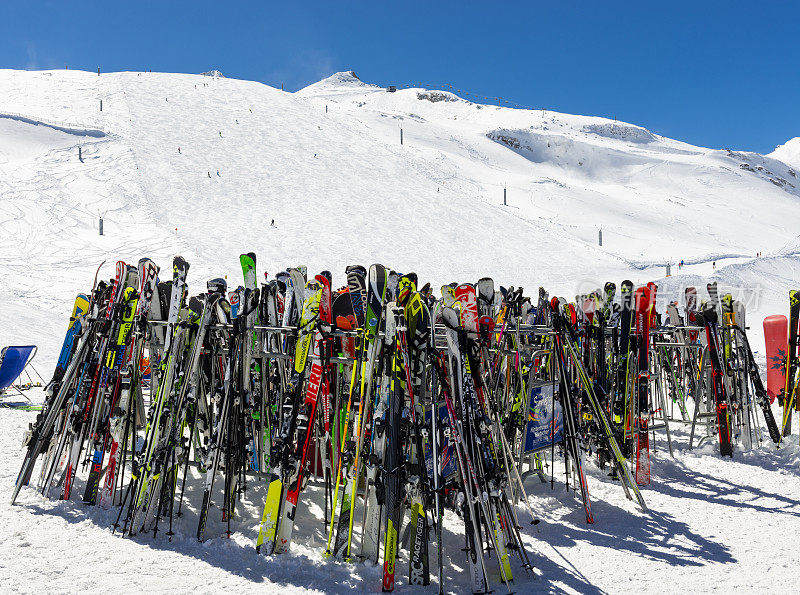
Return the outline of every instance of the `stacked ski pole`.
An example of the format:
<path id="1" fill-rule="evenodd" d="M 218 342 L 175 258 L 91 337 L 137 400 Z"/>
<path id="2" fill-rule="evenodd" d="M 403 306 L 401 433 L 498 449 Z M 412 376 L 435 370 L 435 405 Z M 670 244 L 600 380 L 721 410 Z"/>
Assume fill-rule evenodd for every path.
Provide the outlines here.
<path id="1" fill-rule="evenodd" d="M 525 524 L 537 524 L 525 479 L 530 473 L 575 491 L 588 523 L 594 523 L 586 464 L 608 467 L 628 498 L 647 510 L 640 488 L 651 481 L 650 445 L 661 428 L 670 444 L 669 423 L 705 424 L 707 435 L 716 432 L 722 455 L 732 455 L 735 443 L 747 448 L 761 440 L 760 414 L 774 442 L 781 438 L 745 331 L 743 309 L 709 285 L 709 299 L 698 308 L 695 291 L 687 291 L 684 315 L 670 302 L 665 321 L 656 312 L 656 287 L 621 283 L 619 300 L 613 282 L 570 303 L 540 289 L 534 302 L 519 288 L 496 288 L 492 278 L 442 286 L 438 296 L 413 273 L 399 274 L 380 265 L 347 267 L 347 285 L 335 290 L 328 270 L 310 278 L 305 267 L 292 267 L 259 284 L 254 253 L 240 256 L 243 284 L 230 292 L 223 278 L 210 279 L 202 293 L 190 294 L 187 261 L 177 256 L 168 275 L 148 258 L 133 266 L 118 261 L 112 281 L 95 281 L 90 293 L 78 296 L 44 407 L 26 435 L 26 452 L 11 501 L 16 500 L 23 486 L 34 484 L 48 498 L 70 499 L 77 485 L 84 504 L 118 508 L 114 530 L 126 536 L 164 533 L 171 538 L 176 517 L 195 517 L 197 540 L 231 534 L 241 526 L 242 500 L 264 507 L 252 539 L 265 557 L 289 552 L 311 499 L 321 506 L 325 557 L 376 563 L 383 569 L 382 590 L 391 592 L 397 583 L 444 586 L 445 556 L 463 556 L 474 593 L 488 593 L 503 583 L 510 592 L 516 575 L 534 571 L 523 537 Z M 442 530 L 447 518 L 463 526 L 463 547 L 446 553 Z"/>

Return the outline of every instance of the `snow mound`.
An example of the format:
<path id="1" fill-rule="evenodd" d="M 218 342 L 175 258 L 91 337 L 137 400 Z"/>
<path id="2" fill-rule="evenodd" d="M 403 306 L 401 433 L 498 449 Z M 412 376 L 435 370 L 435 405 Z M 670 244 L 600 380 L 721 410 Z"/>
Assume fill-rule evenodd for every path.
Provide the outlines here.
<path id="1" fill-rule="evenodd" d="M 86 130 L 52 125 L 35 119 L 0 114 L 0 164 L 24 161 L 44 156 L 51 151 L 73 147 L 98 137 L 104 136 L 103 132 L 96 130 Z M 77 149 L 75 156 L 77 158 Z"/>
<path id="2" fill-rule="evenodd" d="M 377 85 L 367 84 L 360 80 L 354 71 L 342 71 L 334 74 L 328 77 L 297 91 L 296 95 L 311 97 L 335 94 L 340 94 L 357 93 L 365 91 L 383 89 Z"/>
<path id="3" fill-rule="evenodd" d="M 782 161 L 788 165 L 800 169 L 800 136 L 793 138 L 784 144 L 779 146 L 772 152 L 766 156 Z"/>
<path id="4" fill-rule="evenodd" d="M 590 124 L 583 127 L 583 131 L 588 134 L 593 134 L 607 138 L 622 139 L 629 142 L 640 143 L 649 143 L 655 141 L 657 137 L 645 128 L 625 123 L 610 122 L 602 124 Z"/>

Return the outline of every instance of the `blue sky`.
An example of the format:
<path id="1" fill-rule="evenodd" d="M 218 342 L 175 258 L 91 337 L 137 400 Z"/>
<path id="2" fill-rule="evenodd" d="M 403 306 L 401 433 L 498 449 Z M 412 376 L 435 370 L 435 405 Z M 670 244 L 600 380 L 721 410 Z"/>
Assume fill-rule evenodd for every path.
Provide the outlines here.
<path id="1" fill-rule="evenodd" d="M 161 71 L 198 73 L 216 67 L 227 76 L 260 81 L 294 90 L 339 70 L 353 70 L 366 82 L 401 85 L 417 81 L 448 85 L 482 95 L 503 97 L 522 105 L 571 113 L 611 117 L 645 126 L 655 132 L 699 145 L 766 152 L 800 133 L 800 2 L 693 1 L 651 2 L 543 2 L 355 1 L 211 2 L 205 1 L 49 2 L 0 0 L 0 68 L 44 69 L 65 67 L 108 71 L 149 69 Z"/>

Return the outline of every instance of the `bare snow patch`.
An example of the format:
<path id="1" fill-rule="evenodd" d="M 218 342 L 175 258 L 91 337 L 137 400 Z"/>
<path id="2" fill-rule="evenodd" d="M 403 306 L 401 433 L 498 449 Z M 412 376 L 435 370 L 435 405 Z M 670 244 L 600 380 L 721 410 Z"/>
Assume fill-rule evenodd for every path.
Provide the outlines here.
<path id="1" fill-rule="evenodd" d="M 485 134 L 490 139 L 507 146 L 533 163 L 549 163 L 564 168 L 569 168 L 584 175 L 591 175 L 599 177 L 606 177 L 616 170 L 618 172 L 632 166 L 644 164 L 645 158 L 604 145 L 597 145 L 564 135 L 545 132 L 522 130 L 496 129 Z"/>
<path id="2" fill-rule="evenodd" d="M 433 103 L 442 102 L 456 102 L 463 101 L 462 99 L 450 92 L 438 91 L 421 91 L 416 93 L 417 99 L 420 100 L 426 100 Z"/>
<path id="3" fill-rule="evenodd" d="M 655 141 L 657 137 L 645 128 L 629 124 L 616 122 L 609 122 L 600 124 L 591 124 L 583 126 L 583 132 L 609 138 L 621 139 L 629 142 L 640 143 L 647 143 Z"/>

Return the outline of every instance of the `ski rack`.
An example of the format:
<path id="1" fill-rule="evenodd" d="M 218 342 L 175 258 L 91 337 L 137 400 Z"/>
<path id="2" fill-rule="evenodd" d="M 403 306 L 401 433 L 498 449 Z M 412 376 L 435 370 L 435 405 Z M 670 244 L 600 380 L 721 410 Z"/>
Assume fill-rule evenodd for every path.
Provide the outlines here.
<path id="1" fill-rule="evenodd" d="M 686 350 L 702 349 L 702 344 L 683 341 L 663 341 L 665 335 L 674 336 L 687 332 L 700 332 L 704 328 L 695 326 L 659 326 L 650 330 L 651 339 L 650 344 L 649 371 L 651 403 L 661 414 L 660 422 L 650 424 L 649 429 L 653 436 L 655 445 L 656 430 L 664 430 L 670 456 L 674 456 L 671 432 L 669 422 L 690 423 L 685 405 L 686 392 L 682 388 L 671 363 L 675 358 L 671 350 L 678 350 L 685 358 Z M 681 414 L 680 418 L 675 417 L 674 409 L 676 403 Z M 674 398 L 669 399 L 669 392 Z"/>
<path id="2" fill-rule="evenodd" d="M 718 428 L 718 416 L 716 399 L 711 389 L 712 384 L 709 348 L 705 339 L 706 327 L 693 325 L 658 326 L 651 330 L 651 336 L 662 338 L 651 342 L 651 376 L 652 386 L 665 412 L 667 403 L 679 405 L 680 417 L 674 415 L 674 406 L 659 425 L 653 425 L 652 429 L 666 429 L 669 438 L 668 422 L 679 422 L 690 426 L 689 449 L 715 438 Z M 754 443 L 761 443 L 764 439 L 759 421 L 759 410 L 750 375 L 751 363 L 745 353 L 745 347 L 739 334 L 743 331 L 734 325 L 720 325 L 718 329 L 720 342 L 724 347 L 720 356 L 727 371 L 721 378 L 726 390 L 728 409 L 733 413 L 734 437 L 739 439 L 743 448 L 750 449 Z M 697 341 L 678 340 L 678 335 L 695 332 L 698 336 Z M 691 394 L 694 401 L 694 408 L 690 417 L 686 407 L 686 398 Z M 683 367 L 681 376 L 676 375 L 673 361 L 679 361 Z M 705 430 L 695 444 L 698 426 Z M 665 336 L 677 337 L 674 341 L 663 340 Z M 674 397 L 668 401 L 669 393 Z"/>
<path id="3" fill-rule="evenodd" d="M 299 332 L 299 326 L 273 327 L 255 324 L 250 330 L 263 334 L 278 333 L 291 336 L 297 336 Z M 520 333 L 541 337 L 554 335 L 554 331 L 549 327 L 541 325 L 522 325 L 518 327 Z M 355 331 L 337 329 L 325 330 L 322 336 L 331 337 L 357 337 L 359 333 Z M 290 360 L 294 358 L 293 355 L 264 350 L 257 352 L 259 357 Z M 334 363 L 352 363 L 358 358 L 331 356 L 326 361 Z M 233 330 L 233 324 L 217 324 L 209 326 L 209 330 Z M 168 322 L 160 320 L 147 320 L 148 324 L 152 326 L 167 326 Z M 438 338 L 442 336 L 447 327 L 442 324 L 435 325 Z M 163 348 L 163 343 L 151 340 L 151 344 L 160 352 Z M 322 358 L 310 354 L 307 358 L 311 361 L 322 361 Z M 375 336 L 379 339 L 384 339 L 386 334 L 382 331 L 378 331 Z M 225 355 L 229 353 L 227 349 L 220 349 L 215 353 Z M 437 347 L 443 348 L 445 345 L 443 337 Z M 495 353 L 498 351 L 492 348 L 491 353 Z M 503 352 L 508 355 L 516 352 Z M 531 346 L 524 345 L 523 350 Z M 510 330 L 516 330 L 517 326 Z M 490 333 L 495 334 L 497 330 Z"/>

